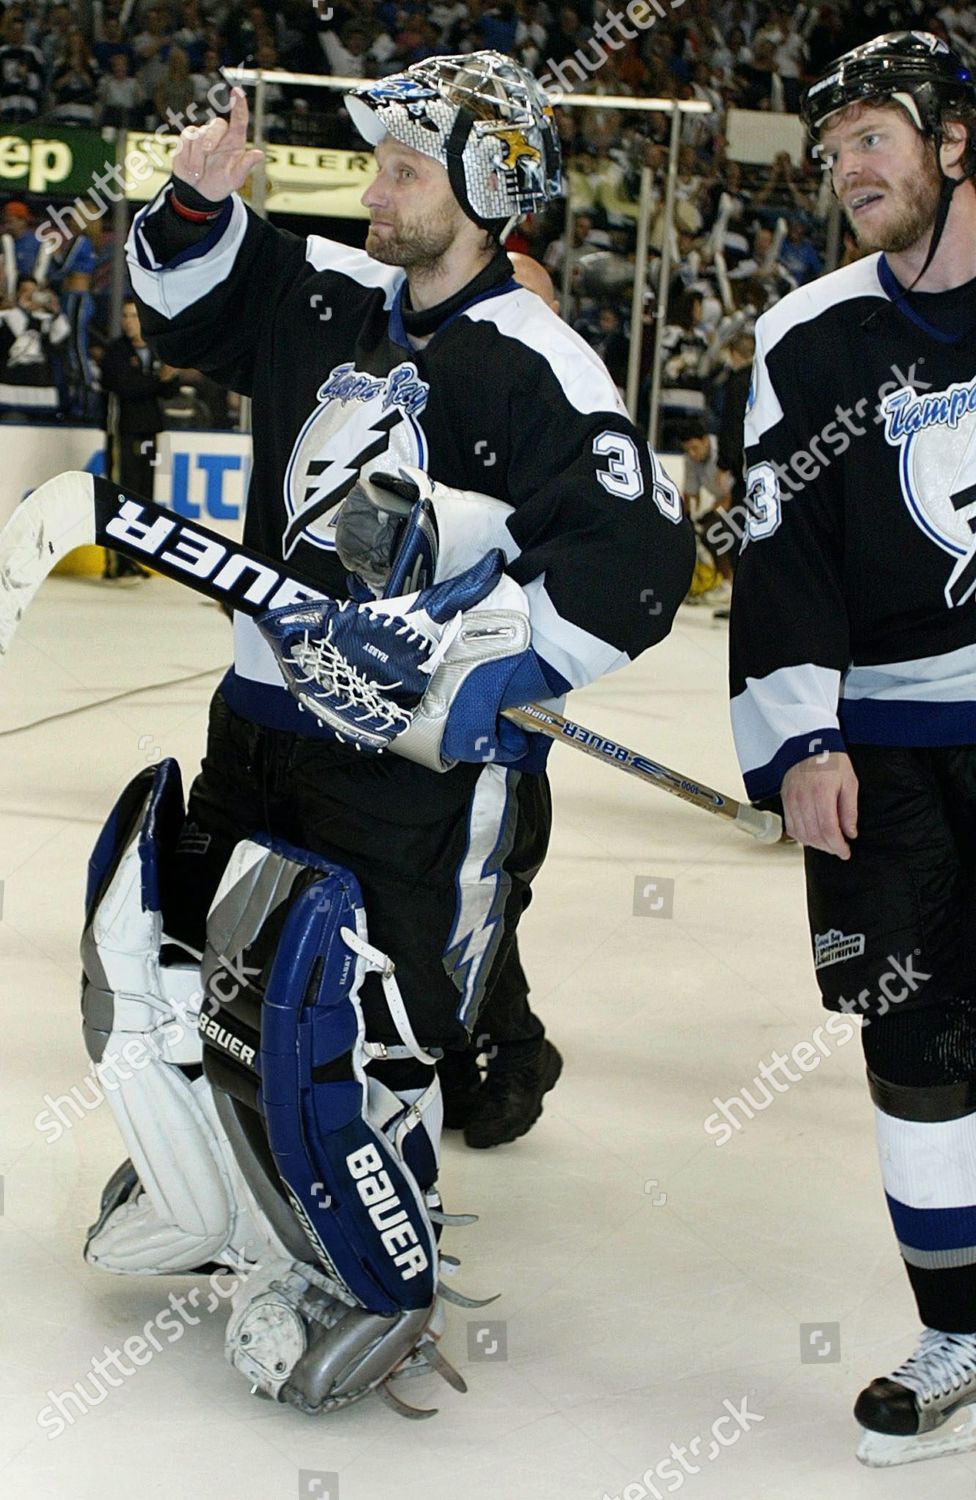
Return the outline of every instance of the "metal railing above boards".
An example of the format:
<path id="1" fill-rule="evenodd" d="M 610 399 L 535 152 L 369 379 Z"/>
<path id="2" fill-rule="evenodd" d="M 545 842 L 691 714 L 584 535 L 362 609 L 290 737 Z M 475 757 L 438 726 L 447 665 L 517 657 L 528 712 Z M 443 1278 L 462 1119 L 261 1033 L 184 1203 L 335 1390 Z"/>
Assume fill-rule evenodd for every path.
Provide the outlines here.
<path id="1" fill-rule="evenodd" d="M 555 106 L 646 113 L 666 113 L 672 118 L 662 224 L 670 227 L 662 236 L 657 294 L 654 306 L 654 345 L 648 438 L 654 447 L 657 441 L 662 380 L 664 331 L 667 324 L 669 283 L 677 249 L 675 217 L 682 118 L 711 113 L 714 107 L 706 101 L 620 95 L 583 94 L 549 90 L 549 96 Z M 647 283 L 652 220 L 656 208 L 653 173 L 645 166 L 641 173 L 641 188 L 637 211 L 637 241 L 634 268 L 626 404 L 632 419 L 637 420 L 644 333 L 644 308 Z M 255 90 L 253 117 L 254 146 L 261 148 L 265 145 L 267 87 L 316 87 L 345 93 L 368 84 L 370 79 L 269 70 L 226 68 L 223 75 L 231 82 Z M 570 306 L 573 270 L 573 248 L 576 215 L 567 196 L 561 293 L 563 307 Z M 256 212 L 266 217 L 267 177 L 263 162 L 255 170 L 251 204 Z"/>

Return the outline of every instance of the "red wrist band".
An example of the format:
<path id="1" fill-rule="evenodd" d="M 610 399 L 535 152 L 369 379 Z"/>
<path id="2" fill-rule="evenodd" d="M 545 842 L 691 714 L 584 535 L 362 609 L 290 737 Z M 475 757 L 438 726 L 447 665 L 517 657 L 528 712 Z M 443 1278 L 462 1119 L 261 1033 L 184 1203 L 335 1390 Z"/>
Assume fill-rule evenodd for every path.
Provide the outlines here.
<path id="1" fill-rule="evenodd" d="M 220 215 L 221 208 L 205 211 L 194 210 L 181 203 L 171 191 L 170 202 L 175 212 L 181 217 L 191 222 L 200 223 L 211 221 Z"/>

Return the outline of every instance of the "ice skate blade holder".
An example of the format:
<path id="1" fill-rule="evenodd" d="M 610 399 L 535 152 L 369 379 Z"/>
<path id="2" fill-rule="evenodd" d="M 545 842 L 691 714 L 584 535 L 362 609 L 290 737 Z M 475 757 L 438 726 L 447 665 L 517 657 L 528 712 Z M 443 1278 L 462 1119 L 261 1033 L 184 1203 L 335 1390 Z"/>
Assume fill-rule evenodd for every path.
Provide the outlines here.
<path id="1" fill-rule="evenodd" d="M 856 1455 L 861 1463 L 874 1468 L 887 1468 L 940 1457 L 962 1454 L 976 1449 L 976 1405 L 971 1403 L 960 1408 L 935 1430 L 916 1436 L 898 1437 L 864 1429 Z"/>

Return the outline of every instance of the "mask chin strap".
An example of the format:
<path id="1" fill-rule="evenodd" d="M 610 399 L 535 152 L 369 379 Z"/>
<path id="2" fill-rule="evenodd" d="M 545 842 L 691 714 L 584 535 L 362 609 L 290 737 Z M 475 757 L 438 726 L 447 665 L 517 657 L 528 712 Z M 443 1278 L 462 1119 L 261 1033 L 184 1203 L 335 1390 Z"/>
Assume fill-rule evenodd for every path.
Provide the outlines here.
<path id="1" fill-rule="evenodd" d="M 480 216 L 474 209 L 469 199 L 463 157 L 475 120 L 474 115 L 466 109 L 460 108 L 445 149 L 450 186 L 458 202 L 469 219 L 487 233 L 492 234 L 497 221 Z M 498 239 L 502 245 L 522 216 L 516 212 L 508 220 Z"/>
<path id="2" fill-rule="evenodd" d="M 490 223 L 477 214 L 469 200 L 463 159 L 463 155 L 476 119 L 471 112 L 464 108 L 460 108 L 446 146 L 447 167 L 450 185 L 455 196 L 467 216 L 480 228 L 487 230 Z"/>

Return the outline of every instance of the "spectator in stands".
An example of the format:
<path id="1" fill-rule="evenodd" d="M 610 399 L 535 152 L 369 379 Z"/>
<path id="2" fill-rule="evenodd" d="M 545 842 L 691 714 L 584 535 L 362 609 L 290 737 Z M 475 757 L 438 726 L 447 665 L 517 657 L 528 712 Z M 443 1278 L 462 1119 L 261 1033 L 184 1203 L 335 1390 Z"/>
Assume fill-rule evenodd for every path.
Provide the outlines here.
<path id="1" fill-rule="evenodd" d="M 513 50 L 518 22 L 514 0 L 499 0 L 482 11 L 481 20 L 482 33 L 488 48 L 508 54 Z"/>
<path id="2" fill-rule="evenodd" d="M 788 113 L 798 113 L 802 87 L 801 80 L 804 68 L 806 49 L 805 28 L 801 24 L 807 19 L 802 13 L 805 7 L 798 7 L 799 14 L 794 14 L 792 26 L 789 12 L 781 7 L 771 7 L 765 26 L 765 30 L 774 47 L 775 66 L 783 87 L 783 106 Z"/>
<path id="3" fill-rule="evenodd" d="M 701 366 L 709 341 L 701 326 L 704 299 L 700 290 L 688 289 L 681 293 L 669 310 L 669 321 L 663 333 L 664 368 L 661 397 L 662 415 L 660 446 L 664 451 L 674 451 L 683 423 L 690 417 L 702 418 L 707 406 Z"/>
<path id="4" fill-rule="evenodd" d="M 51 290 L 40 289 L 34 277 L 21 276 L 18 283 L 14 308 L 0 312 L 0 420 L 7 422 L 53 418 L 58 412 L 59 397 L 52 370 L 52 352 L 70 336 L 69 322 L 59 310 L 57 297 Z"/>
<path id="5" fill-rule="evenodd" d="M 436 3 L 429 7 L 430 19 L 437 29 L 440 39 L 448 43 L 454 28 L 468 18 L 468 5 L 462 0 L 443 0 L 443 3 Z M 543 28 L 543 42 L 545 38 L 545 28 Z"/>
<path id="6" fill-rule="evenodd" d="M 573 248 L 570 257 L 574 264 L 582 254 L 599 246 L 594 239 L 594 221 L 592 215 L 585 213 L 579 213 L 574 222 L 574 231 Z M 544 263 L 552 275 L 558 278 L 562 273 L 565 254 L 565 241 L 561 238 L 552 243 L 547 250 Z"/>
<path id="7" fill-rule="evenodd" d="M 751 64 L 753 56 L 751 49 L 747 43 L 745 30 L 740 26 L 734 26 L 728 34 L 728 41 L 720 41 L 712 55 L 712 67 L 719 73 L 726 91 L 734 86 L 736 72 L 740 65 Z"/>
<path id="8" fill-rule="evenodd" d="M 738 103 L 743 109 L 782 111 L 784 106 L 784 94 L 782 81 L 777 73 L 773 43 L 768 40 L 756 41 L 752 63 L 740 62 L 736 67 L 734 78 L 738 93 Z"/>
<path id="9" fill-rule="evenodd" d="M 43 59 L 45 77 L 52 77 L 67 56 L 69 34 L 74 25 L 69 4 L 53 4 L 47 14 L 44 34 L 38 46 Z"/>
<path id="10" fill-rule="evenodd" d="M 5 204 L 0 222 L 0 248 L 3 258 L 3 292 L 9 304 L 15 300 L 19 278 L 33 274 L 40 249 L 40 241 L 30 226 L 30 214 L 27 206 L 18 200 Z"/>
<path id="11" fill-rule="evenodd" d="M 557 65 L 572 57 L 581 48 L 587 53 L 586 43 L 592 36 L 592 32 L 583 27 L 578 9 L 568 6 L 560 7 L 557 21 L 550 31 L 545 51 L 547 59 L 552 59 Z"/>
<path id="12" fill-rule="evenodd" d="M 50 90 L 49 109 L 52 119 L 69 126 L 92 126 L 95 107 L 95 67 L 84 32 L 76 25 L 68 31 L 66 55 L 52 78 Z"/>
<path id="13" fill-rule="evenodd" d="M 179 24 L 173 34 L 173 43 L 184 50 L 187 56 L 190 72 L 201 66 L 206 46 L 204 38 L 204 22 L 200 13 L 199 0 L 181 0 Z"/>
<path id="14" fill-rule="evenodd" d="M 166 72 L 166 65 L 172 40 L 168 26 L 168 15 L 164 7 L 153 5 L 145 13 L 144 29 L 134 37 L 132 45 L 136 60 L 137 70 L 136 76 L 147 99 L 152 99 Z"/>
<path id="15" fill-rule="evenodd" d="M 756 345 L 754 333 L 740 332 L 730 342 L 726 354 L 729 373 L 724 385 L 724 395 L 721 420 L 718 433 L 717 460 L 719 468 L 731 476 L 731 501 L 733 507 L 738 507 L 740 519 L 746 496 L 746 487 L 744 474 L 745 424 Z M 734 562 L 739 550 L 737 545 L 729 548 Z"/>
<path id="16" fill-rule="evenodd" d="M 774 225 L 778 219 L 799 211 L 806 213 L 812 205 L 798 178 L 790 153 L 782 150 L 776 155 L 766 184 L 754 195 L 753 204 L 765 224 Z"/>
<path id="17" fill-rule="evenodd" d="M 202 118 L 201 110 L 205 109 L 209 115 L 230 113 L 230 87 L 225 81 L 221 72 L 218 51 L 209 47 L 204 53 L 202 70 L 191 75 L 194 102 L 198 105 L 198 117 Z"/>
<path id="18" fill-rule="evenodd" d="M 807 71 L 811 77 L 816 77 L 825 72 L 831 62 L 855 44 L 847 32 L 836 5 L 831 4 L 821 6 L 819 18 L 809 34 L 807 49 Z"/>
<path id="19" fill-rule="evenodd" d="M 705 549 L 721 581 L 702 594 L 692 593 L 688 602 L 708 604 L 716 609 L 716 618 L 727 618 L 734 567 L 731 551 L 707 540 L 709 532 L 722 523 L 732 501 L 732 475 L 720 463 L 718 437 L 710 432 L 702 420 L 689 419 L 679 431 L 680 445 L 685 455 L 683 494 L 686 510 L 694 525 L 699 542 Z"/>
<path id="20" fill-rule="evenodd" d="M 272 83 L 265 85 L 265 137 L 272 141 L 287 139 L 284 123 L 284 118 L 289 108 L 285 90 L 279 85 Z M 254 60 L 255 66 L 265 71 L 277 70 L 280 66 L 276 47 L 269 39 L 258 42 Z"/>
<path id="21" fill-rule="evenodd" d="M 161 128 L 178 133 L 190 122 L 189 109 L 195 101 L 195 89 L 190 76 L 188 55 L 181 46 L 173 45 L 169 50 L 165 72 L 154 93 L 154 106 Z"/>
<path id="22" fill-rule="evenodd" d="M 120 17 L 117 12 L 106 9 L 103 13 L 103 18 L 100 33 L 94 43 L 92 50 L 95 63 L 102 74 L 108 73 L 111 57 L 118 53 L 125 55 L 128 61 L 130 73 L 132 71 L 134 54 L 131 47 L 124 37 Z"/>
<path id="23" fill-rule="evenodd" d="M 25 42 L 25 18 L 23 12 L 11 5 L 5 12 L 0 23 L 0 121 L 7 123 L 26 123 L 38 118 L 42 110 L 44 98 L 44 59 L 39 49 Z"/>
<path id="24" fill-rule="evenodd" d="M 953 1 L 941 7 L 938 13 L 938 18 L 944 26 L 951 44 L 971 67 L 976 59 L 976 12 L 971 4 L 957 4 Z"/>
<path id="25" fill-rule="evenodd" d="M 162 428 L 160 398 L 175 393 L 180 383 L 178 372 L 160 363 L 150 351 L 142 334 L 137 307 L 133 299 L 126 299 L 122 311 L 123 334 L 106 346 L 102 368 L 102 383 L 109 397 L 107 419 L 107 473 L 120 487 L 152 499 L 156 437 Z M 128 579 L 134 581 L 149 576 L 144 569 L 120 554 L 107 551 L 104 577 L 108 580 Z"/>
<path id="26" fill-rule="evenodd" d="M 609 303 L 604 303 L 598 310 L 598 331 L 591 341 L 591 347 L 606 366 L 621 395 L 627 383 L 629 344 L 623 330 L 623 318 L 619 308 Z"/>
<path id="27" fill-rule="evenodd" d="M 100 406 L 100 388 L 90 360 L 89 332 L 94 312 L 94 300 L 91 289 L 98 258 L 92 238 L 76 225 L 47 262 L 46 280 L 58 293 L 63 311 L 69 322 L 71 334 L 63 349 L 67 387 L 63 392 L 63 406 L 70 415 L 83 421 L 93 420 Z"/>
<path id="28" fill-rule="evenodd" d="M 319 32 L 319 40 L 329 73 L 339 76 L 358 77 L 367 77 L 369 38 L 367 29 L 356 21 L 350 21 L 342 30 L 341 34 L 332 28 Z"/>
<path id="29" fill-rule="evenodd" d="M 548 32 L 544 14 L 547 8 L 533 0 L 518 0 L 517 10 L 518 16 L 515 34 L 515 48 L 520 50 L 523 61 L 534 71 L 546 61 Z M 528 61 L 534 55 L 534 61 Z"/>
<path id="30" fill-rule="evenodd" d="M 95 124 L 120 128 L 139 127 L 145 123 L 146 100 L 142 86 L 138 79 L 130 76 L 129 58 L 124 52 L 117 52 L 110 57 L 108 73 L 99 82 L 96 88 Z"/>
<path id="31" fill-rule="evenodd" d="M 803 285 L 819 277 L 823 272 L 823 261 L 809 237 L 807 216 L 793 213 L 788 219 L 787 237 L 780 250 L 779 260 L 798 285 Z"/>

